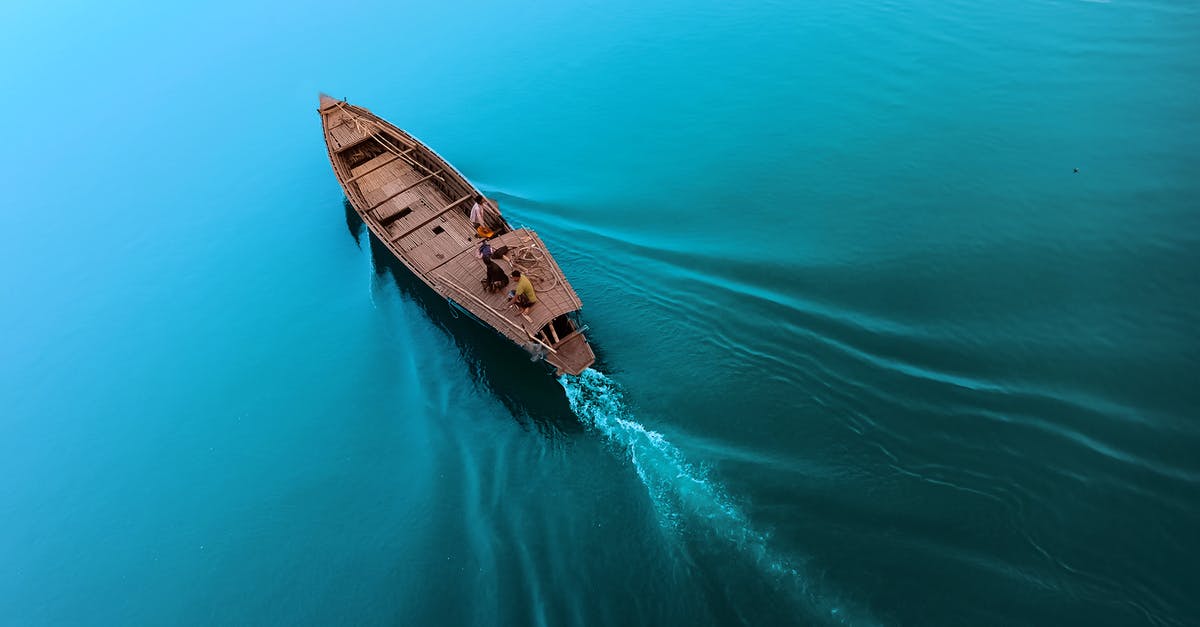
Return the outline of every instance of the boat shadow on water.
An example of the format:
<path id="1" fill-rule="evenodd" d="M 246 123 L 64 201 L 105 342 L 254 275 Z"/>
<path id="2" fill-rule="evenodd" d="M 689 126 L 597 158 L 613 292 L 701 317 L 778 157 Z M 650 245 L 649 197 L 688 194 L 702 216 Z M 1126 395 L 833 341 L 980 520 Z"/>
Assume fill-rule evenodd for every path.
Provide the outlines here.
<path id="1" fill-rule="evenodd" d="M 365 240 L 377 277 L 389 275 L 402 294 L 418 305 L 431 322 L 446 332 L 458 348 L 469 368 L 471 376 L 494 395 L 519 421 L 527 421 L 546 435 L 582 432 L 583 427 L 572 410 L 562 388 L 552 374 L 551 368 L 543 362 L 531 360 L 530 355 L 453 306 L 412 274 L 366 227 L 350 203 L 344 200 L 347 229 L 361 250 Z"/>

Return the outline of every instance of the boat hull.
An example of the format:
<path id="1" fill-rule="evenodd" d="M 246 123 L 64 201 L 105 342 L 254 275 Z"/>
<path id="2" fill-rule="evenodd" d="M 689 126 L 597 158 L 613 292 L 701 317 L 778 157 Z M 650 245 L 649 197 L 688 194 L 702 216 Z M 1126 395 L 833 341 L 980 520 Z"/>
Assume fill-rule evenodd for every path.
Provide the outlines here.
<path id="1" fill-rule="evenodd" d="M 322 95 L 320 110 L 331 165 L 349 201 L 367 227 L 407 269 L 442 296 L 532 354 L 541 356 L 559 371 L 576 375 L 595 361 L 594 353 L 573 317 L 583 305 L 541 238 L 533 230 L 512 228 L 492 200 L 478 201 L 483 195 L 441 156 L 415 138 L 365 109 Z M 532 282 L 538 301 L 525 311 L 508 302 L 507 289 L 491 290 L 482 282 L 487 270 L 477 251 L 484 234 L 492 233 L 489 243 L 495 250 L 507 249 L 507 254 L 495 260 L 507 273 L 518 269 Z"/>

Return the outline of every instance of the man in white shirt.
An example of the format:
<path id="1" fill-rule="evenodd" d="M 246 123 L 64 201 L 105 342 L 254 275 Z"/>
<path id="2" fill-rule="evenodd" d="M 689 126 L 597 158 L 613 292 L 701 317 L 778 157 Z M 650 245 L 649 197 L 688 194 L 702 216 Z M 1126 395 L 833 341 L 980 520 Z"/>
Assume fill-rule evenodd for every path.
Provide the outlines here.
<path id="1" fill-rule="evenodd" d="M 474 203 L 471 208 L 470 213 L 470 220 L 477 226 L 481 226 L 485 224 L 483 217 L 486 205 L 486 202 L 482 195 L 476 195 L 474 199 Z"/>

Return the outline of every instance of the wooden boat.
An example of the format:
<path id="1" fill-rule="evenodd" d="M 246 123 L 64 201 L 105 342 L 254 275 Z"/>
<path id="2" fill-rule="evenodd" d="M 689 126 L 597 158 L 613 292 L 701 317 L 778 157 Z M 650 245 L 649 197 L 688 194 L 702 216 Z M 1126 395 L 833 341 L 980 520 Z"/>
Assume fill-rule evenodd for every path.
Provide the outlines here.
<path id="1" fill-rule="evenodd" d="M 444 159 L 412 136 L 364 109 L 321 94 L 319 109 L 331 165 L 349 201 L 373 234 L 414 274 L 452 304 L 562 372 L 578 374 L 594 362 L 594 354 L 576 317 L 583 304 L 538 235 L 528 228 L 511 228 L 494 201 L 484 199 L 479 212 L 481 227 L 470 220 L 471 211 L 481 193 Z M 498 292 L 485 289 L 485 265 L 476 252 L 489 230 L 493 234 L 488 243 L 495 249 L 507 247 L 508 253 L 496 261 L 507 272 L 517 268 L 530 278 L 538 301 L 524 314 L 508 302 L 507 292 L 515 286 L 515 279 Z"/>

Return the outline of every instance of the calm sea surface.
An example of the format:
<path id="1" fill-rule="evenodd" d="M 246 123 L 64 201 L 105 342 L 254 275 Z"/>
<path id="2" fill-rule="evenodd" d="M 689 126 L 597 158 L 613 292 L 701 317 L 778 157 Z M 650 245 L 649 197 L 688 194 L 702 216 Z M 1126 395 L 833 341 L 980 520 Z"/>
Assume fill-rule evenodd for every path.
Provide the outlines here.
<path id="1" fill-rule="evenodd" d="M 0 150 L 0 623 L 15 625 L 1065 625 L 1194 625 L 1200 622 L 1200 313 L 1200 4 L 1180 1 L 845 2 L 325 3 L 96 3 L 72 8 L 18 0 L 0 7 L 0 81 L 8 114 Z M 599 360 L 594 371 L 561 380 L 495 335 L 460 317 L 383 253 L 347 210 L 327 160 L 316 108 L 319 89 L 368 107 L 432 145 L 520 223 L 537 228 L 578 290 Z"/>

